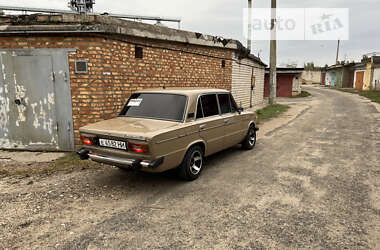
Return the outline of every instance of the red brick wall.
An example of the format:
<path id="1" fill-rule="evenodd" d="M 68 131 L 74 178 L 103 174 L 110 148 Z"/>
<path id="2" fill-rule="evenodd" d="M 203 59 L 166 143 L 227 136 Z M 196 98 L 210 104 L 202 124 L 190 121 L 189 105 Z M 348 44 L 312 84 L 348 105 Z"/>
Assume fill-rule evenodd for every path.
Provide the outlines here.
<path id="1" fill-rule="evenodd" d="M 128 38 L 116 36 L 98 36 L 94 35 L 88 36 L 65 36 L 61 35 L 53 36 L 36 36 L 16 36 L 0 38 L 0 49 L 63 48 L 76 48 L 77 52 L 69 55 L 70 74 L 71 82 L 75 136 L 76 145 L 80 143 L 78 129 L 87 124 L 117 116 L 125 102 L 132 92 L 145 88 L 162 87 L 165 83 L 166 87 L 213 87 L 231 90 L 232 74 L 232 55 L 231 50 L 198 46 Z M 74 63 L 76 59 L 88 60 L 89 74 L 75 74 L 75 67 Z M 143 59 L 135 59 L 135 44 L 143 45 Z M 226 67 L 222 68 L 222 58 L 226 58 Z M 104 75 L 103 72 L 110 72 L 112 75 Z"/>

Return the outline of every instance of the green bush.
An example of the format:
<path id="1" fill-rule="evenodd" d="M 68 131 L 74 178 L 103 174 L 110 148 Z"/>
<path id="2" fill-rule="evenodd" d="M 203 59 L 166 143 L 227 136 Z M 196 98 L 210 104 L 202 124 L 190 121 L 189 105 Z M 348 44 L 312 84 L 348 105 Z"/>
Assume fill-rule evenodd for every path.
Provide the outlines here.
<path id="1" fill-rule="evenodd" d="M 283 113 L 287 111 L 290 107 L 288 105 L 276 104 L 271 104 L 273 105 L 269 105 L 262 109 L 256 111 L 257 114 L 259 118 L 259 122 L 262 121 L 268 120 L 278 116 Z"/>
<path id="2" fill-rule="evenodd" d="M 305 91 L 301 91 L 301 93 L 295 96 L 290 97 L 293 98 L 303 98 L 311 96 L 311 94 L 309 92 Z"/>

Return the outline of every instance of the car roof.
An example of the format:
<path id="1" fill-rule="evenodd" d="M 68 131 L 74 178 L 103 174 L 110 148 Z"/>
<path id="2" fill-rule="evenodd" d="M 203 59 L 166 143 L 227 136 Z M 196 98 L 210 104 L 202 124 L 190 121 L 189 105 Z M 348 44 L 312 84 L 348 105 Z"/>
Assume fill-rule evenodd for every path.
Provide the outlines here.
<path id="1" fill-rule="evenodd" d="M 161 88 L 157 88 L 155 89 L 147 89 L 136 91 L 136 93 L 159 93 L 174 94 L 178 94 L 190 96 L 194 96 L 194 95 L 198 96 L 199 94 L 216 93 L 228 93 L 230 92 L 224 89 L 204 88 L 167 88 L 165 89 Z"/>

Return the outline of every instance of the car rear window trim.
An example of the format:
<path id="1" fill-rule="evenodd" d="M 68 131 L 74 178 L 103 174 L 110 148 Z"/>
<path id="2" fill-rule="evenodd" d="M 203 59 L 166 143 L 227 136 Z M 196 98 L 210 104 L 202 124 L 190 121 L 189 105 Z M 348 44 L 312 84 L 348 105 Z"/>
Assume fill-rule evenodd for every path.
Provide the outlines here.
<path id="1" fill-rule="evenodd" d="M 187 114 L 188 102 L 189 99 L 187 95 L 181 94 L 171 93 L 153 92 L 136 92 L 132 94 L 150 94 L 169 95 L 173 95 L 182 96 L 186 98 L 186 101 L 185 106 L 183 112 L 182 120 L 168 119 L 154 117 L 140 116 L 133 116 L 123 115 L 119 114 L 118 117 L 123 117 L 138 118 L 145 119 L 158 120 L 175 122 L 179 122 L 183 123 L 185 122 L 185 118 Z M 123 112 L 125 107 L 128 103 L 132 96 L 131 94 L 131 96 L 127 101 L 121 112 Z"/>

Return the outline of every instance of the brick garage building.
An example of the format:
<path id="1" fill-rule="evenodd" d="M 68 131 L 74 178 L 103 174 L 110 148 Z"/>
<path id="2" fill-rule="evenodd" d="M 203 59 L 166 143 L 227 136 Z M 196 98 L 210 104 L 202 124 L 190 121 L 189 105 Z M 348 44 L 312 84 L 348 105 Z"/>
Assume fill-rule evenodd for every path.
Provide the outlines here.
<path id="1" fill-rule="evenodd" d="M 66 14 L 62 15 L 37 15 L 24 16 L 0 16 L 0 61 L 2 68 L 0 75 L 0 148 L 16 148 L 36 150 L 73 150 L 75 145 L 80 144 L 78 129 L 86 124 L 112 118 L 117 115 L 132 92 L 146 88 L 163 87 L 202 87 L 221 88 L 233 91 L 237 97 L 237 102 L 242 102 L 245 107 L 261 102 L 263 98 L 264 64 L 257 58 L 251 55 L 238 41 L 178 30 L 103 16 Z M 246 72 L 243 78 L 236 78 L 239 72 Z M 255 93 L 251 98 L 250 92 Z M 253 92 L 250 85 L 254 85 Z"/>
<path id="2" fill-rule="evenodd" d="M 277 68 L 277 75 L 276 79 L 277 79 L 276 93 L 277 97 L 289 97 L 297 95 L 301 93 L 301 75 L 305 68 Z M 269 97 L 270 91 L 270 72 L 267 68 L 265 75 L 264 93 L 264 97 Z"/>

